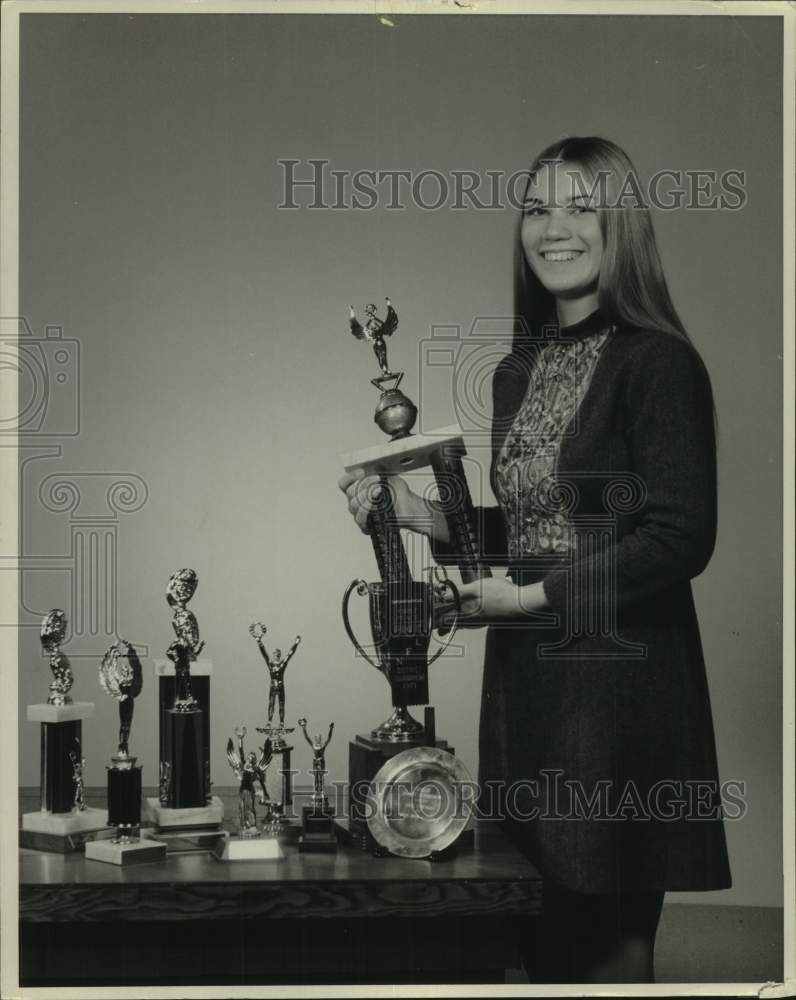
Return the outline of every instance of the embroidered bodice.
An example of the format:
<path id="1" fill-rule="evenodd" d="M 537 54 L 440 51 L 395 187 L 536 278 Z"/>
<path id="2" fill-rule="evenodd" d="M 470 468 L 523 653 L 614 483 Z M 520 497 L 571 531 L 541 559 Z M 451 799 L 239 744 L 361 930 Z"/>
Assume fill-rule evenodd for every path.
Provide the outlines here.
<path id="1" fill-rule="evenodd" d="M 561 332 L 560 337 L 541 348 L 531 372 L 527 392 L 497 457 L 495 472 L 496 494 L 506 521 L 509 559 L 520 559 L 528 556 L 566 554 L 576 549 L 577 538 L 571 522 L 561 507 L 556 491 L 558 462 L 564 437 L 576 432 L 577 425 L 571 426 L 590 384 L 603 348 L 613 328 L 605 325 L 588 335 L 575 339 L 568 338 L 566 327 Z"/>

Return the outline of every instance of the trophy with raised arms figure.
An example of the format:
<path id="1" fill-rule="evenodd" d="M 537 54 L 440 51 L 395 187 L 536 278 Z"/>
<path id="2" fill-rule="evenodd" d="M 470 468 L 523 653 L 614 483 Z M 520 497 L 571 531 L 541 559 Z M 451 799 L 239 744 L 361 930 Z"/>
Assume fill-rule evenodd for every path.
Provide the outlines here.
<path id="1" fill-rule="evenodd" d="M 294 748 L 290 742 L 290 737 L 295 728 L 285 725 L 286 690 L 285 677 L 287 669 L 301 642 L 301 636 L 297 635 L 293 643 L 285 653 L 277 646 L 269 653 L 263 640 L 268 630 L 263 622 L 254 622 L 249 627 L 249 633 L 256 643 L 267 669 L 269 682 L 268 696 L 267 723 L 261 727 L 257 727 L 257 731 L 266 737 L 271 743 L 274 753 L 281 758 L 282 800 L 273 804 L 273 814 L 276 822 L 280 816 L 285 816 L 292 805 L 292 779 L 291 756 Z"/>
<path id="2" fill-rule="evenodd" d="M 237 747 L 230 737 L 226 747 L 226 758 L 239 784 L 238 809 L 238 829 L 235 835 L 226 834 L 213 851 L 213 856 L 220 861 L 268 860 L 282 858 L 283 852 L 279 840 L 279 824 L 274 819 L 273 804 L 267 789 L 267 771 L 273 757 L 272 741 L 267 737 L 260 749 L 246 751 L 243 744 L 248 730 L 244 725 L 235 728 Z M 264 810 L 262 825 L 258 825 L 256 806 L 257 797 Z M 259 797 L 256 791 L 259 784 Z"/>
<path id="3" fill-rule="evenodd" d="M 300 718 L 297 723 L 301 728 L 306 742 L 312 750 L 313 758 L 312 764 L 313 790 L 311 804 L 302 809 L 302 833 L 299 839 L 299 851 L 304 852 L 332 852 L 338 849 L 334 823 L 334 816 L 325 792 L 326 761 L 325 752 L 331 740 L 334 728 L 334 722 L 330 723 L 326 738 L 321 734 L 309 735 L 306 718 Z"/>

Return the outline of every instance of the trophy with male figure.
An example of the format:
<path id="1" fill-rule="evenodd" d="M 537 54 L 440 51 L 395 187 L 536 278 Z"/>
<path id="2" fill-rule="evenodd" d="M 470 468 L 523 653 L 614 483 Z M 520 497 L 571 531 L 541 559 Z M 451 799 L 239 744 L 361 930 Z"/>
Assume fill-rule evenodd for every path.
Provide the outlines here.
<path id="1" fill-rule="evenodd" d="M 334 825 L 334 815 L 329 805 L 324 786 L 326 770 L 325 752 L 331 740 L 334 728 L 334 722 L 330 723 L 328 733 L 325 739 L 320 733 L 311 737 L 308 732 L 306 718 L 299 718 L 298 723 L 302 730 L 305 740 L 313 752 L 312 774 L 313 778 L 313 792 L 310 806 L 305 806 L 302 812 L 302 834 L 299 840 L 299 851 L 304 852 L 328 852 L 337 850 L 337 842 Z"/>
<path id="2" fill-rule="evenodd" d="M 144 816 L 152 821 L 172 849 L 212 846 L 219 833 L 224 810 L 220 798 L 211 795 L 209 740 L 209 683 L 202 686 L 201 700 L 194 689 L 193 670 L 205 644 L 200 638 L 198 620 L 188 606 L 198 586 L 198 576 L 192 568 L 182 568 L 170 577 L 166 590 L 166 601 L 173 612 L 172 627 L 175 637 L 165 652 L 172 666 L 169 670 L 162 661 L 155 665 L 159 677 L 160 713 L 160 774 L 158 798 L 146 798 Z M 202 680 L 210 681 L 206 673 Z"/>
<path id="3" fill-rule="evenodd" d="M 274 803 L 272 811 L 276 820 L 292 805 L 292 781 L 291 758 L 293 747 L 288 741 L 289 735 L 294 732 L 295 727 L 285 726 L 285 705 L 286 699 L 285 678 L 286 670 L 301 642 L 301 636 L 297 635 L 294 642 L 285 653 L 277 646 L 270 654 L 264 644 L 263 639 L 267 632 L 267 628 L 263 622 L 259 621 L 249 625 L 249 633 L 256 642 L 260 653 L 267 667 L 269 682 L 267 724 L 262 727 L 257 727 L 257 731 L 271 741 L 273 752 L 282 758 L 281 770 L 283 790 L 281 803 Z M 274 722 L 274 715 L 278 709 L 278 722 Z"/>

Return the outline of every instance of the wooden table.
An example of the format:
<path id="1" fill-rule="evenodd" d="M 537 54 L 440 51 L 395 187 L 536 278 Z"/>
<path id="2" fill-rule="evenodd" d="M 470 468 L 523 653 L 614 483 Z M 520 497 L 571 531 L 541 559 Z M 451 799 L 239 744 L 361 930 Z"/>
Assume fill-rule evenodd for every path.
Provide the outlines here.
<path id="1" fill-rule="evenodd" d="M 531 930 L 541 902 L 541 876 L 493 823 L 482 823 L 476 827 L 475 846 L 444 862 L 378 858 L 341 846 L 336 855 L 302 854 L 289 845 L 282 861 L 221 863 L 205 853 L 170 855 L 165 861 L 122 869 L 86 859 L 82 854 L 61 855 L 25 850 L 20 851 L 20 983 L 27 986 L 174 985 L 406 982 L 501 982 L 507 968 L 519 966 L 519 943 Z M 224 799 L 226 817 L 235 816 L 235 789 L 213 789 Z M 36 791 L 24 790 L 21 809 L 35 808 Z M 88 804 L 103 805 L 103 790 L 89 791 Z"/>

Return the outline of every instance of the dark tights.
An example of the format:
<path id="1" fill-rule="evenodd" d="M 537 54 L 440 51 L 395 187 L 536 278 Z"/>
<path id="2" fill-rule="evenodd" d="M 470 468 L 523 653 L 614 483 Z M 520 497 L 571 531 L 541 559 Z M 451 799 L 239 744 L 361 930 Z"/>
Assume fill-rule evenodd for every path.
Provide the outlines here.
<path id="1" fill-rule="evenodd" d="M 527 947 L 524 959 L 529 982 L 590 983 L 654 983 L 653 959 L 655 938 L 664 894 L 660 891 L 607 894 L 588 894 L 544 888 L 542 915 L 535 938 Z"/>

